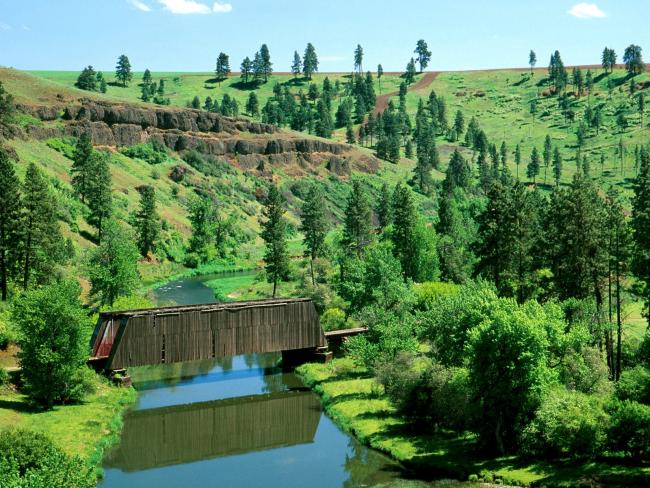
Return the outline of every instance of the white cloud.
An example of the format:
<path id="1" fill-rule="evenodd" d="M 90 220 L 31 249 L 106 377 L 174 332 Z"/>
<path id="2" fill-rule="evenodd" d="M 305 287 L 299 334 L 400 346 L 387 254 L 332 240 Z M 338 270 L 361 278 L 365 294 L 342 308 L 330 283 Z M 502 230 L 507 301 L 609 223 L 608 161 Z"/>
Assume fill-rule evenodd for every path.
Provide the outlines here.
<path id="1" fill-rule="evenodd" d="M 577 18 L 581 19 L 602 18 L 606 17 L 606 14 L 595 4 L 583 2 L 575 5 L 568 11 L 568 14 Z"/>
<path id="2" fill-rule="evenodd" d="M 164 6 L 166 10 L 167 10 L 174 14 L 207 14 L 211 13 L 210 7 L 204 4 L 191 0 L 158 0 L 158 2 Z"/>
<path id="3" fill-rule="evenodd" d="M 146 4 L 139 0 L 127 0 L 129 4 L 130 4 L 135 8 L 143 12 L 150 12 L 151 8 Z"/>
<path id="4" fill-rule="evenodd" d="M 232 5 L 229 3 L 225 3 L 221 4 L 217 2 L 216 1 L 213 5 L 212 9 L 214 13 L 228 13 L 232 11 Z"/>
<path id="5" fill-rule="evenodd" d="M 3 31 L 8 31 L 12 29 L 12 26 L 6 23 L 0 22 L 0 30 Z"/>

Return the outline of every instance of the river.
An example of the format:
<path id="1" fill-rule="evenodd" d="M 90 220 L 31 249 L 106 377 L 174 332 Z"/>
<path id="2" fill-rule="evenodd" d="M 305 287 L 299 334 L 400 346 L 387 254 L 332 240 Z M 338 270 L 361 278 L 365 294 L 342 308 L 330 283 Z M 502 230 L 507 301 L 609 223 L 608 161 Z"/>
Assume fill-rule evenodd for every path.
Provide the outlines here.
<path id="1" fill-rule="evenodd" d="M 103 464 L 105 476 L 100 484 L 102 488 L 240 487 L 244 488 L 267 487 L 343 487 L 402 486 L 400 466 L 386 456 L 364 446 L 338 428 L 322 411 L 318 397 L 306 388 L 295 374 L 277 368 L 280 354 L 256 354 L 188 363 L 136 368 L 130 371 L 139 397 L 137 405 L 126 414 L 120 442 L 106 453 Z M 214 302 L 214 291 L 203 283 L 219 277 L 212 275 L 176 280 L 154 291 L 155 300 L 162 304 L 190 304 Z M 465 483 L 443 482 L 434 485 L 459 486 Z"/>

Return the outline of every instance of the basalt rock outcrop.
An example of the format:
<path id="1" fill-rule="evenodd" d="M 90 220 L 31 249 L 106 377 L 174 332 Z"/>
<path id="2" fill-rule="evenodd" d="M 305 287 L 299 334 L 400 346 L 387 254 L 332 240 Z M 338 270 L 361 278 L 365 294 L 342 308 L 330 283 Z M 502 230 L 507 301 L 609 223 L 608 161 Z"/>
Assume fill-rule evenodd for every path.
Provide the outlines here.
<path id="1" fill-rule="evenodd" d="M 241 118 L 232 118 L 199 110 L 152 107 L 92 101 L 88 100 L 78 104 L 59 106 L 18 106 L 20 110 L 46 123 L 39 125 L 29 125 L 26 130 L 29 136 L 40 139 L 53 137 L 89 135 L 94 145 L 119 147 L 154 141 L 162 144 L 174 151 L 194 150 L 211 155 L 220 156 L 231 161 L 240 160 L 245 168 L 259 167 L 262 158 L 271 163 L 289 164 L 296 163 L 301 167 L 318 164 L 334 156 L 339 160 L 352 150 L 351 146 L 321 139 L 304 137 L 297 133 L 283 131 L 274 126 Z M 359 158 L 360 170 L 375 171 L 379 164 L 371 155 Z M 349 168 L 337 165 L 335 173 L 340 174 L 349 174 Z"/>

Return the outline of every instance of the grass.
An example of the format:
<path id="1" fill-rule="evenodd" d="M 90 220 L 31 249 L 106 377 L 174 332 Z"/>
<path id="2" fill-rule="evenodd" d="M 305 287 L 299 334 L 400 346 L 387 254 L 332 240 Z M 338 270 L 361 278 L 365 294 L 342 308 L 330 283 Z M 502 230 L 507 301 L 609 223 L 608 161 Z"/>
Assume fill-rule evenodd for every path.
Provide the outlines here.
<path id="1" fill-rule="evenodd" d="M 601 483 L 611 483 L 628 486 L 646 486 L 650 475 L 650 467 L 630 466 L 607 460 L 580 462 L 558 462 L 554 463 L 525 461 L 515 456 L 491 458 L 483 456 L 476 451 L 476 438 L 471 434 L 440 433 L 430 434 L 412 430 L 395 411 L 381 389 L 366 370 L 355 365 L 350 357 L 336 358 L 328 364 L 306 364 L 296 370 L 305 383 L 321 396 L 326 412 L 336 423 L 363 443 L 388 454 L 421 477 L 432 477 L 451 476 L 461 479 L 467 479 L 473 475 L 486 481 L 499 480 L 505 483 L 526 486 L 575 486 L 579 481 L 591 486 Z"/>
<path id="2" fill-rule="evenodd" d="M 43 433 L 49 437 L 69 455 L 77 455 L 99 470 L 104 449 L 117 440 L 122 426 L 122 415 L 126 407 L 135 402 L 136 394 L 134 389 L 113 386 L 105 379 L 97 377 L 96 392 L 89 396 L 81 403 L 54 407 L 52 410 L 44 411 L 32 409 L 24 394 L 6 387 L 0 387 L 0 429 L 15 427 L 25 428 Z"/>

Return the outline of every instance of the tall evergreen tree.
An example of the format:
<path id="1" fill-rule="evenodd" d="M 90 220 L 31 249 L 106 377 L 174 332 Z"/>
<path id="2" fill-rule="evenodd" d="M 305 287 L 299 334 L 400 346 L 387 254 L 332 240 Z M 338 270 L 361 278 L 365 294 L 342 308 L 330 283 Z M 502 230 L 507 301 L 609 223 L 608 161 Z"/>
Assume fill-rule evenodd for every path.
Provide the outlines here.
<path id="1" fill-rule="evenodd" d="M 379 226 L 379 231 L 384 232 L 392 222 L 392 195 L 388 186 L 385 182 L 381 188 L 376 210 Z"/>
<path id="2" fill-rule="evenodd" d="M 56 201 L 42 173 L 34 163 L 30 163 L 26 172 L 23 195 L 23 212 L 21 224 L 21 244 L 20 248 L 22 281 L 23 289 L 27 290 L 32 283 L 42 284 L 51 278 L 55 265 L 62 255 L 61 248 L 63 241 L 56 213 Z"/>
<path id="3" fill-rule="evenodd" d="M 272 297 L 276 296 L 278 282 L 287 280 L 289 272 L 289 257 L 287 247 L 286 233 L 287 225 L 284 215 L 286 202 L 284 197 L 280 192 L 275 184 L 271 184 L 269 193 L 265 202 L 262 214 L 265 220 L 261 222 L 262 231 L 261 236 L 265 243 L 265 252 L 264 259 L 268 282 L 273 284 L 273 288 Z"/>
<path id="4" fill-rule="evenodd" d="M 121 82 L 125 88 L 132 79 L 131 65 L 127 56 L 123 54 L 118 58 L 115 74 L 117 80 Z"/>
<path id="5" fill-rule="evenodd" d="M 542 153 L 543 158 L 544 170 L 544 183 L 546 184 L 547 175 L 547 171 L 552 159 L 553 154 L 552 153 L 553 150 L 550 136 L 547 134 L 544 141 L 543 154 Z"/>
<path id="6" fill-rule="evenodd" d="M 306 196 L 302 207 L 301 224 L 300 231 L 303 232 L 303 243 L 305 247 L 305 257 L 310 258 L 310 272 L 313 286 L 315 284 L 314 265 L 314 261 L 321 256 L 324 249 L 325 241 L 328 229 L 328 224 L 326 214 L 326 203 L 322 192 L 316 184 L 312 184 Z"/>
<path id="7" fill-rule="evenodd" d="M 310 43 L 308 43 L 303 57 L 303 74 L 311 81 L 313 73 L 318 72 L 318 66 L 319 62 L 317 56 L 314 46 Z"/>
<path id="8" fill-rule="evenodd" d="M 79 75 L 75 83 L 75 86 L 80 89 L 88 91 L 97 91 L 97 74 L 93 67 L 90 65 L 85 67 Z"/>
<path id="9" fill-rule="evenodd" d="M 418 271 L 418 248 L 416 228 L 417 220 L 417 215 L 411 192 L 408 188 L 398 183 L 394 189 L 392 201 L 393 227 L 391 234 L 391 239 L 393 243 L 393 252 L 395 256 L 400 262 L 405 279 L 416 279 Z"/>
<path id="10" fill-rule="evenodd" d="M 92 157 L 94 153 L 90 137 L 85 131 L 78 139 L 76 143 L 73 155 L 73 162 L 71 167 L 72 181 L 72 185 L 75 192 L 80 198 L 83 204 L 88 192 L 89 181 L 92 175 Z"/>
<path id="11" fill-rule="evenodd" d="M 244 83 L 248 83 L 250 77 L 252 73 L 253 67 L 253 63 L 247 55 L 242 62 L 240 68 L 240 73 L 241 78 Z"/>
<path id="12" fill-rule="evenodd" d="M 223 52 L 220 52 L 217 58 L 215 72 L 216 77 L 218 82 L 225 80 L 229 75 L 231 71 L 229 61 L 229 56 Z"/>
<path id="13" fill-rule="evenodd" d="M 160 220 L 156 207 L 155 187 L 147 185 L 138 188 L 140 195 L 140 205 L 135 217 L 137 237 L 137 244 L 140 252 L 143 257 L 147 257 L 150 252 L 154 252 L 159 238 L 161 229 Z"/>
<path id="14" fill-rule="evenodd" d="M 97 236 L 98 242 L 101 242 L 104 223 L 109 219 L 112 214 L 113 208 L 110 167 L 109 169 L 108 156 L 104 153 L 94 152 L 91 157 L 89 166 L 92 172 L 89 177 L 87 183 L 87 201 L 90 212 L 88 218 L 88 222 L 97 229 Z"/>
<path id="15" fill-rule="evenodd" d="M 642 57 L 642 49 L 639 45 L 630 44 L 625 50 L 623 57 L 623 61 L 625 64 L 626 69 L 630 75 L 634 76 L 643 72 L 645 68 L 644 63 Z"/>
<path id="16" fill-rule="evenodd" d="M 342 244 L 352 252 L 356 253 L 357 257 L 361 257 L 366 247 L 372 240 L 372 211 L 367 193 L 360 180 L 354 179 L 352 182 L 352 188 L 348 198 L 345 210 Z"/>
<path id="17" fill-rule="evenodd" d="M 358 44 L 354 52 L 354 67 L 358 72 L 360 75 L 363 71 L 362 67 L 363 59 L 363 50 L 362 45 Z"/>
<path id="18" fill-rule="evenodd" d="M 415 62 L 413 58 L 412 57 L 408 63 L 407 62 L 406 70 L 403 76 L 406 83 L 408 85 L 412 84 L 415 80 L 416 72 Z"/>
<path id="19" fill-rule="evenodd" d="M 519 168 L 521 164 L 521 149 L 519 144 L 517 144 L 515 148 L 514 157 L 515 162 L 516 166 L 516 178 L 519 179 Z"/>
<path id="20" fill-rule="evenodd" d="M 558 186 L 562 175 L 563 163 L 561 154 L 558 148 L 555 146 L 553 153 L 552 161 L 553 169 L 553 173 L 556 187 Z"/>
<path id="21" fill-rule="evenodd" d="M 614 67 L 615 67 L 616 61 L 617 56 L 614 50 L 607 47 L 605 47 L 602 54 L 601 63 L 604 70 L 606 74 L 612 72 Z"/>
<path id="22" fill-rule="evenodd" d="M 258 98 L 255 92 L 251 92 L 247 100 L 246 106 L 246 110 L 248 114 L 252 117 L 259 117 L 259 103 Z"/>
<path id="23" fill-rule="evenodd" d="M 291 71 L 294 77 L 295 78 L 296 78 L 301 74 L 302 70 L 302 60 L 298 52 L 294 50 L 294 55 L 291 67 Z"/>
<path id="24" fill-rule="evenodd" d="M 533 181 L 534 185 L 540 170 L 540 161 L 539 154 L 536 147 L 533 147 L 529 163 L 527 167 L 527 177 Z"/>
<path id="25" fill-rule="evenodd" d="M 529 53 L 529 58 L 528 63 L 530 67 L 531 75 L 537 62 L 537 57 L 535 51 L 531 49 Z"/>
<path id="26" fill-rule="evenodd" d="M 264 82 L 267 82 L 269 77 L 272 73 L 272 64 L 269 50 L 267 44 L 262 44 L 260 51 L 259 50 L 262 63 L 262 73 L 264 78 Z"/>
<path id="27" fill-rule="evenodd" d="M 2 302 L 7 300 L 9 280 L 16 270 L 16 252 L 19 248 L 21 223 L 20 218 L 21 207 L 20 184 L 13 165 L 6 151 L 0 145 L 0 206 L 1 210 L 0 215 L 0 290 Z"/>
<path id="28" fill-rule="evenodd" d="M 636 294 L 642 298 L 644 305 L 644 315 L 648 321 L 648 325 L 650 329 L 650 155 L 645 147 L 641 147 L 640 156 L 639 172 L 634 185 L 634 195 L 632 199 L 632 216 L 630 224 L 633 232 L 634 242 L 632 257 L 632 271 L 637 280 Z"/>
<path id="29" fill-rule="evenodd" d="M 427 44 L 423 39 L 418 40 L 414 53 L 415 52 L 417 55 L 417 61 L 420 66 L 420 72 L 423 72 L 426 67 L 427 67 L 432 55 L 431 51 L 428 48 Z"/>

